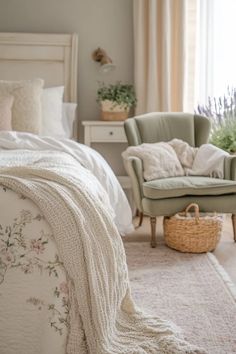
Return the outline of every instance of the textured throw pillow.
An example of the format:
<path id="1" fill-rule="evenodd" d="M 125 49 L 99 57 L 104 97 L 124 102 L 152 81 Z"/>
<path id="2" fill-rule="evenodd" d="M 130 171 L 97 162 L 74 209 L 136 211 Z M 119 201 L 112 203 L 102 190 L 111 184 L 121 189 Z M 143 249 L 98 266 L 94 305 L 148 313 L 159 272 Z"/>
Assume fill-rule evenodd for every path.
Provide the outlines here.
<path id="1" fill-rule="evenodd" d="M 5 130 L 12 130 L 12 108 L 14 97 L 10 95 L 6 96 L 0 96 L 0 131 Z"/>
<path id="2" fill-rule="evenodd" d="M 63 102 L 64 86 L 57 86 L 59 87 L 44 88 L 42 94 L 42 118 L 41 135 L 51 136 L 56 137 L 62 137 L 65 135 L 62 120 L 62 106 Z"/>
<path id="3" fill-rule="evenodd" d="M 139 158 L 143 161 L 143 175 L 145 180 L 148 181 L 156 179 L 163 178 L 178 176 L 184 176 L 184 171 L 173 148 L 169 144 L 164 142 L 154 143 L 152 144 L 146 143 L 136 146 L 131 146 L 126 149 L 122 154 L 124 160 L 128 159 L 131 155 Z"/>
<path id="4" fill-rule="evenodd" d="M 40 79 L 32 79 L 34 80 L 11 81 L 4 81 L 0 80 L 0 95 L 10 95 L 14 96 L 14 100 L 12 110 L 12 129 L 16 131 L 20 131 L 29 132 L 37 134 L 40 132 L 41 124 L 41 97 L 42 89 L 44 81 Z"/>

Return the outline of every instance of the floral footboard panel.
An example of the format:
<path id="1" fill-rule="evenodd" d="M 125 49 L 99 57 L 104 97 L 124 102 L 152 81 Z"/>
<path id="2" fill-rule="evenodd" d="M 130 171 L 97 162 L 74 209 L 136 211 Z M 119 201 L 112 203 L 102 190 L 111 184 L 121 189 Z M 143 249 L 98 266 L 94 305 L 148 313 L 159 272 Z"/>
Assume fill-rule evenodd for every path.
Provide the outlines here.
<path id="1" fill-rule="evenodd" d="M 69 301 L 66 272 L 60 260 L 50 227 L 38 208 L 32 201 L 0 185 L 0 354 L 28 354 L 32 353 L 49 354 L 55 353 L 60 354 L 65 354 L 68 329 Z"/>

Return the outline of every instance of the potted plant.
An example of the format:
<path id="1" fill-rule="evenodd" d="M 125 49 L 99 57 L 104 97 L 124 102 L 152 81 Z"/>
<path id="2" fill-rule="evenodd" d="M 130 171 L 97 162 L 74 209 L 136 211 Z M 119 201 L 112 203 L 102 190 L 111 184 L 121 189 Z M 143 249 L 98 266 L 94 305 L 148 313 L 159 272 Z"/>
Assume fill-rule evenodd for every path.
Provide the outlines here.
<path id="1" fill-rule="evenodd" d="M 97 102 L 100 103 L 102 112 L 102 119 L 105 120 L 118 120 L 118 121 L 127 119 L 131 107 L 135 106 L 136 102 L 136 97 L 133 85 L 131 84 L 123 84 L 120 82 L 115 83 L 117 84 L 113 84 L 105 85 L 103 82 L 98 89 L 97 94 Z"/>
<path id="2" fill-rule="evenodd" d="M 206 116 L 211 118 L 212 124 L 212 128 L 210 136 L 210 142 L 220 148 L 230 153 L 236 154 L 236 88 L 232 88 L 230 91 L 228 88 L 228 92 L 223 97 L 215 98 L 208 98 L 208 105 L 199 105 L 197 111 L 198 113 Z"/>

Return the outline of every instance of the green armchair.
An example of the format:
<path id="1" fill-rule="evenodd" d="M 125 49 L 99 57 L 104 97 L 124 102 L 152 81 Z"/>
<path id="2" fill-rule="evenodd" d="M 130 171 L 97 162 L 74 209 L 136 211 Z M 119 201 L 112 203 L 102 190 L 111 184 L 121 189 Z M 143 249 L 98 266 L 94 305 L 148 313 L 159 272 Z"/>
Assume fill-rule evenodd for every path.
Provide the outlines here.
<path id="1" fill-rule="evenodd" d="M 202 212 L 210 212 L 215 211 L 221 213 L 231 213 L 232 217 L 234 236 L 236 242 L 236 156 L 226 156 L 224 160 L 224 179 L 213 178 L 201 176 L 190 176 L 174 177 L 149 181 L 145 181 L 143 177 L 143 169 L 142 160 L 136 157 L 130 156 L 126 162 L 127 171 L 131 179 L 132 186 L 135 203 L 140 215 L 140 222 L 143 215 L 149 216 L 151 224 L 151 246 L 156 248 L 156 216 L 170 216 L 185 209 L 187 205 L 193 202 L 198 204 Z M 209 119 L 203 116 L 184 113 L 149 113 L 125 120 L 124 126 L 129 146 L 135 146 L 144 143 L 152 143 L 164 141 L 169 141 L 175 138 L 183 140 L 193 147 L 198 147 L 203 144 L 207 143 L 211 127 Z"/>

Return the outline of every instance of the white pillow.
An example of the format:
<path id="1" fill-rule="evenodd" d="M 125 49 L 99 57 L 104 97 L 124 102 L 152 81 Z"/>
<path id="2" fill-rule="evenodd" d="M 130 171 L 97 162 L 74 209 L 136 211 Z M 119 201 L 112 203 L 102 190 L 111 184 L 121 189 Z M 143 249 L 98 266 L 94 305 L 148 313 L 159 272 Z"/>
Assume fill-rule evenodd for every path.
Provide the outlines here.
<path id="1" fill-rule="evenodd" d="M 146 181 L 157 179 L 184 175 L 184 171 L 173 148 L 169 144 L 164 142 L 158 143 L 144 143 L 140 145 L 136 146 L 129 146 L 122 154 L 122 156 L 126 161 L 129 157 L 134 156 L 140 158 L 143 162 L 143 176 Z"/>
<path id="2" fill-rule="evenodd" d="M 41 120 L 41 95 L 42 89 L 44 82 L 42 79 L 34 79 L 32 80 L 10 81 L 0 80 L 0 95 L 12 95 L 14 99 L 12 110 L 12 129 L 18 131 L 30 132 L 37 134 L 40 132 Z"/>
<path id="3" fill-rule="evenodd" d="M 64 130 L 64 138 L 73 138 L 74 136 L 74 125 L 76 121 L 76 112 L 77 104 L 75 103 L 67 103 L 67 102 L 62 104 L 62 122 Z"/>
<path id="4" fill-rule="evenodd" d="M 0 131 L 5 130 L 5 131 L 9 131 L 12 130 L 12 107 L 14 99 L 15 98 L 11 95 L 7 95 L 9 96 L 0 96 Z"/>
<path id="5" fill-rule="evenodd" d="M 64 89 L 62 85 L 57 87 L 45 88 L 42 93 L 41 102 L 42 100 L 42 121 L 41 130 L 40 134 L 43 135 L 57 137 L 64 137 L 65 134 L 62 122 L 62 108 Z"/>

